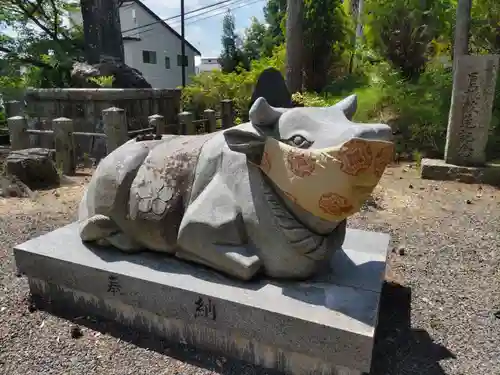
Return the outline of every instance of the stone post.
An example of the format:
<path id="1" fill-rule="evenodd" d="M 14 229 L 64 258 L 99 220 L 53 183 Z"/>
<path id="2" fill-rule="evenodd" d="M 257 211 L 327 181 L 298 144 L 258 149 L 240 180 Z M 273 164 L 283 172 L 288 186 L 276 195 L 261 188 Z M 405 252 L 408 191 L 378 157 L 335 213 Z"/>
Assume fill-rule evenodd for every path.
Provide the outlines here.
<path id="1" fill-rule="evenodd" d="M 456 70 L 449 117 L 445 151 L 445 163 L 463 166 L 480 166 L 486 163 L 485 151 L 488 138 L 489 126 L 491 121 L 496 82 L 500 55 L 489 55 L 475 56 L 463 55 L 457 57 L 455 68 Z"/>
<path id="2" fill-rule="evenodd" d="M 204 112 L 204 115 L 207 120 L 207 127 L 206 131 L 209 133 L 212 133 L 216 131 L 216 114 L 214 110 L 210 109 L 206 109 Z"/>
<path id="3" fill-rule="evenodd" d="M 167 129 L 164 116 L 157 114 L 148 117 L 149 127 L 151 127 L 155 128 L 156 134 L 158 136 L 162 135 L 167 133 Z"/>
<path id="4" fill-rule="evenodd" d="M 15 116 L 7 119 L 10 137 L 11 150 L 19 150 L 29 148 L 29 134 L 27 133 L 28 127 L 27 119 L 23 116 Z"/>
<path id="5" fill-rule="evenodd" d="M 74 175 L 76 170 L 76 151 L 73 132 L 73 121 L 68 118 L 61 117 L 53 120 L 52 122 L 53 126 L 56 154 L 56 164 L 58 168 L 62 168 L 63 175 Z"/>
<path id="6" fill-rule="evenodd" d="M 13 100 L 14 101 L 9 101 L 5 103 L 5 109 L 7 117 L 22 116 L 24 113 L 24 107 L 23 103 L 19 101 Z"/>
<path id="7" fill-rule="evenodd" d="M 102 115 L 104 126 L 105 133 L 107 137 L 107 154 L 110 154 L 114 150 L 123 144 L 128 141 L 128 128 L 125 110 L 120 108 L 112 107 L 102 111 Z"/>
<path id="8" fill-rule="evenodd" d="M 192 113 L 190 112 L 180 112 L 178 116 L 180 124 L 181 124 L 181 134 L 192 135 L 196 134 L 196 127 L 194 123 L 193 124 L 194 117 Z"/>
<path id="9" fill-rule="evenodd" d="M 221 116 L 222 128 L 225 129 L 232 127 L 234 124 L 233 102 L 232 100 L 227 100 L 227 99 L 221 101 Z"/>

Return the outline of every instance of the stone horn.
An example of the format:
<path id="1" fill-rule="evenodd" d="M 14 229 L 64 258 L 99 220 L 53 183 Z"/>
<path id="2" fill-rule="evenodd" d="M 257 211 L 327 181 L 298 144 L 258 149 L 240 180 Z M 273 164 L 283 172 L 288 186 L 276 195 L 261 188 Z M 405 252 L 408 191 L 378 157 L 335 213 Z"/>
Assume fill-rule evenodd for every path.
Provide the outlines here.
<path id="1" fill-rule="evenodd" d="M 276 108 L 271 106 L 264 97 L 259 97 L 253 104 L 250 109 L 249 113 L 249 117 L 252 125 L 257 126 L 270 126 L 276 123 L 282 114 L 286 109 Z"/>
<path id="2" fill-rule="evenodd" d="M 353 120 L 352 119 L 357 109 L 357 94 L 353 94 L 349 96 L 338 102 L 331 107 L 331 108 L 340 109 L 349 120 Z"/>

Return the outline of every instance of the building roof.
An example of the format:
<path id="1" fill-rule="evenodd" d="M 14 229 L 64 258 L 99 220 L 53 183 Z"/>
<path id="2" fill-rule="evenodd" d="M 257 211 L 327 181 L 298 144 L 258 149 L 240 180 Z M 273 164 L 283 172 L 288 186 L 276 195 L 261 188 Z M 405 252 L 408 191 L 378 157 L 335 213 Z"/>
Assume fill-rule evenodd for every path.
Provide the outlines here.
<path id="1" fill-rule="evenodd" d="M 134 2 L 138 4 L 140 6 L 157 21 L 182 41 L 182 36 L 178 33 L 170 26 L 165 22 L 155 13 L 142 2 L 143 1 L 137 0 L 131 0 L 126 2 Z M 201 56 L 201 52 L 186 40 L 185 39 L 185 44 L 190 48 L 199 56 Z"/>

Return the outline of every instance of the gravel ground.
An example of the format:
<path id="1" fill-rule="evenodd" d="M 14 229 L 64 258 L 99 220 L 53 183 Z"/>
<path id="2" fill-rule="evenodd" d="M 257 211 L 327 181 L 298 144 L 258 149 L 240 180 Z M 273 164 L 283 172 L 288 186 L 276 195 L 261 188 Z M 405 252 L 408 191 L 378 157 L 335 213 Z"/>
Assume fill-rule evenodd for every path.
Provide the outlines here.
<path id="1" fill-rule="evenodd" d="M 491 187 L 419 180 L 414 168 L 399 166 L 388 170 L 367 210 L 354 216 L 348 224 L 352 227 L 391 232 L 393 243 L 383 294 L 371 375 L 410 374 L 437 375 L 441 374 L 488 375 L 500 374 L 500 193 Z M 87 177 L 77 177 L 73 184 L 52 191 L 40 192 L 35 201 L 24 199 L 0 199 L 0 369 L 3 374 L 72 374 L 77 375 L 106 374 L 177 374 L 181 375 L 208 374 L 260 374 L 269 373 L 264 370 L 186 348 L 175 347 L 124 331 L 108 322 L 100 322 L 84 317 L 70 317 L 62 319 L 30 307 L 26 280 L 15 275 L 12 247 L 16 244 L 59 227 L 74 219 L 76 207 Z M 82 333 L 81 338 L 72 338 L 72 334 Z"/>

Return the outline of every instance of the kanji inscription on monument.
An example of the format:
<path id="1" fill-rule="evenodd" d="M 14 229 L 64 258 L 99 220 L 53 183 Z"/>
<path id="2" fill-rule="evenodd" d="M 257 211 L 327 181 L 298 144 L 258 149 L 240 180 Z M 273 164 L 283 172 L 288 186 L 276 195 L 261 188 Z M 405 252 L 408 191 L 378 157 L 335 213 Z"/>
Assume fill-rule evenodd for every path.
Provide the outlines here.
<path id="1" fill-rule="evenodd" d="M 211 320 L 216 320 L 216 307 L 212 300 L 209 298 L 205 301 L 202 297 L 198 297 L 195 302 L 195 315 L 194 313 L 195 318 L 199 317 L 203 317 L 213 319 Z"/>
<path id="2" fill-rule="evenodd" d="M 456 64 L 457 74 L 455 79 L 449 119 L 445 155 L 445 161 L 450 164 L 461 165 L 483 165 L 486 161 L 485 150 L 488 138 L 489 126 L 491 122 L 494 96 L 500 55 L 471 56 L 467 55 L 458 57 Z"/>
<path id="3" fill-rule="evenodd" d="M 110 293 L 112 293 L 114 295 L 119 294 L 121 291 L 121 286 L 117 276 L 113 275 L 109 275 L 108 278 L 107 292 Z"/>

